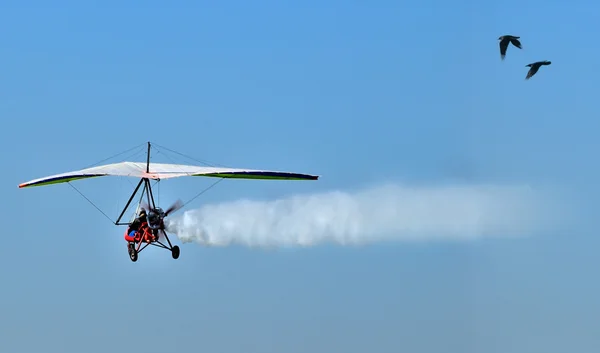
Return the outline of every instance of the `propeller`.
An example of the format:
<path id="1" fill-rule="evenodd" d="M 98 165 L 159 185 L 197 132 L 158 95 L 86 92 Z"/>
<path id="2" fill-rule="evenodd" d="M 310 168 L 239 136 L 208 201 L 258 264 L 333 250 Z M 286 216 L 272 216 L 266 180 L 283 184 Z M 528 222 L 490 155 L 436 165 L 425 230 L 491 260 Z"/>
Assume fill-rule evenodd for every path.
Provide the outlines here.
<path id="1" fill-rule="evenodd" d="M 180 209 L 184 206 L 183 202 L 181 200 L 177 200 L 173 205 L 166 210 L 164 215 L 165 217 L 174 212 L 175 212 Z"/>

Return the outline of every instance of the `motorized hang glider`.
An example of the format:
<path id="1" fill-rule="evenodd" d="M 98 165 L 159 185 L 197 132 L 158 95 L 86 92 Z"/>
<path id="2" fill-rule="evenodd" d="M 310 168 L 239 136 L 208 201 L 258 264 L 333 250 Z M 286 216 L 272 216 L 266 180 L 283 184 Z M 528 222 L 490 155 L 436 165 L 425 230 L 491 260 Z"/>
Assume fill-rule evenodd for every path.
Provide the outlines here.
<path id="1" fill-rule="evenodd" d="M 151 143 L 147 142 L 147 162 L 131 162 L 127 161 L 87 168 L 75 171 L 57 174 L 21 183 L 18 188 L 26 188 L 71 182 L 78 180 L 106 176 L 132 177 L 141 178 L 116 221 L 110 221 L 119 226 L 131 224 L 135 216 L 128 222 L 120 222 L 123 216 L 141 187 L 143 187 L 136 212 L 143 208 L 148 212 L 146 218 L 148 226 L 140 239 L 128 243 L 128 250 L 131 261 L 137 261 L 138 254 L 149 245 L 160 247 L 171 251 L 173 259 L 177 259 L 181 251 L 177 245 L 173 246 L 165 230 L 164 218 L 181 208 L 185 205 L 178 201 L 164 212 L 162 208 L 156 206 L 150 180 L 161 181 L 159 180 L 188 176 L 197 176 L 221 178 L 246 179 L 295 180 L 318 180 L 319 176 L 289 172 L 232 168 L 206 167 L 190 165 L 157 163 L 150 163 L 150 157 Z M 162 237 L 167 241 L 168 246 L 161 242 Z"/>

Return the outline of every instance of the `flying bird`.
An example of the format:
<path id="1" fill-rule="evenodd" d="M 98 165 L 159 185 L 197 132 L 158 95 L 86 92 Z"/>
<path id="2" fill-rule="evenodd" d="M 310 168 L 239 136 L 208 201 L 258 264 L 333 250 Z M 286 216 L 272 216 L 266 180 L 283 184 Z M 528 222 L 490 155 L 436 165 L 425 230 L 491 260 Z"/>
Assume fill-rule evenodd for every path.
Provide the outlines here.
<path id="1" fill-rule="evenodd" d="M 551 64 L 551 61 L 543 60 L 545 61 L 540 61 L 536 62 L 526 65 L 526 67 L 530 67 L 530 68 L 525 79 L 527 80 L 531 78 L 531 77 L 535 75 L 541 66 L 546 66 Z"/>
<path id="2" fill-rule="evenodd" d="M 509 43 L 509 42 L 513 44 L 516 48 L 522 49 L 522 47 L 520 42 L 518 39 L 521 37 L 509 35 L 505 35 L 498 38 L 500 40 L 499 44 L 500 48 L 501 59 L 504 60 Z"/>

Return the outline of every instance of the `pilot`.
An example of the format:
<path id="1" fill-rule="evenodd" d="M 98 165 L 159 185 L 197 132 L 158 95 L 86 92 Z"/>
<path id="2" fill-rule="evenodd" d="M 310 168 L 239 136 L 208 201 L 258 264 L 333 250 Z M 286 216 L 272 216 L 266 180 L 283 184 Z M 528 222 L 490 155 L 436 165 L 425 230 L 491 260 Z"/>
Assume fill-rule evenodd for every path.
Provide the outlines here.
<path id="1" fill-rule="evenodd" d="M 125 239 L 129 242 L 139 241 L 141 236 L 140 232 L 141 230 L 140 228 L 145 225 L 146 221 L 146 212 L 143 208 L 139 211 L 138 215 L 130 225 L 129 225 Z"/>

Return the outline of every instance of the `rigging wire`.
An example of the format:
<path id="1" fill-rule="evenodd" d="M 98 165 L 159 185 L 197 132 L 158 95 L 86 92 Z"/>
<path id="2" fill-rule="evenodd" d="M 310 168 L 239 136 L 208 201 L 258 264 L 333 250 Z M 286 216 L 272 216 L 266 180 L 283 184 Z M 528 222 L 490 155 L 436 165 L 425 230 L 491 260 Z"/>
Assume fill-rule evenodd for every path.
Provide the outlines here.
<path id="1" fill-rule="evenodd" d="M 173 163 L 173 167 L 176 167 L 176 170 L 183 173 L 186 173 L 186 171 L 178 165 L 178 162 L 173 158 L 167 154 L 160 150 L 154 147 L 155 151 L 156 149 L 156 154 L 153 155 L 155 156 L 158 154 L 164 155 L 167 159 Z"/>
<path id="2" fill-rule="evenodd" d="M 208 187 L 203 190 L 191 199 L 188 201 L 184 203 L 182 207 L 190 203 L 198 197 L 212 188 L 225 179 L 226 178 L 221 178 L 219 179 Z"/>
<path id="3" fill-rule="evenodd" d="M 68 186 L 69 185 L 76 191 L 84 198 L 101 213 L 112 223 L 115 224 L 115 222 L 105 213 L 88 198 L 80 191 L 77 188 L 70 183 L 72 182 L 67 182 Z"/>
<path id="4" fill-rule="evenodd" d="M 134 149 L 142 147 L 144 144 L 140 144 L 136 146 L 129 149 L 116 154 L 110 157 L 104 159 L 88 166 L 84 168 L 84 169 L 92 167 L 98 164 L 106 161 L 111 159 L 128 152 L 134 150 Z M 138 153 L 140 152 L 136 152 L 136 154 Z"/>
<path id="5" fill-rule="evenodd" d="M 179 155 L 195 161 L 212 167 L 216 166 L 225 167 L 227 166 L 221 164 L 213 163 L 206 161 L 199 160 L 195 158 L 189 156 L 160 145 L 158 144 L 154 144 L 153 142 L 153 145 L 160 147 L 160 148 Z"/>

